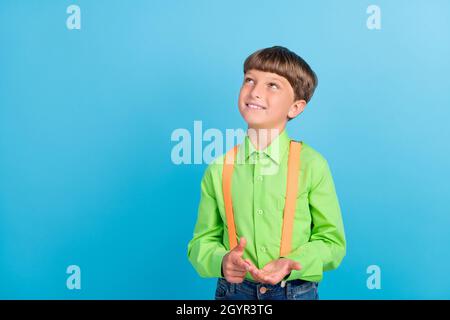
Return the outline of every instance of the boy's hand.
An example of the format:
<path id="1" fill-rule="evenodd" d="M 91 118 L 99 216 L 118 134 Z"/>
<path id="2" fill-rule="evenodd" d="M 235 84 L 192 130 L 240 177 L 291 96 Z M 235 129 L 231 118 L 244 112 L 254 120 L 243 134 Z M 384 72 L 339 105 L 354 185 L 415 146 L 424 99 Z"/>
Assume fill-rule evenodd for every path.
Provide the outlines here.
<path id="1" fill-rule="evenodd" d="M 242 237 L 239 242 L 239 243 L 235 248 L 225 255 L 222 261 L 222 271 L 225 278 L 228 282 L 233 283 L 242 283 L 247 272 L 249 267 L 244 261 L 242 257 L 246 244 L 246 239 Z"/>
<path id="2" fill-rule="evenodd" d="M 280 258 L 270 262 L 260 270 L 247 258 L 245 261 L 249 268 L 248 270 L 251 274 L 254 280 L 262 283 L 266 283 L 274 285 L 278 283 L 283 280 L 285 276 L 289 274 L 293 270 L 300 270 L 301 268 L 300 264 L 293 260 L 285 258 Z"/>

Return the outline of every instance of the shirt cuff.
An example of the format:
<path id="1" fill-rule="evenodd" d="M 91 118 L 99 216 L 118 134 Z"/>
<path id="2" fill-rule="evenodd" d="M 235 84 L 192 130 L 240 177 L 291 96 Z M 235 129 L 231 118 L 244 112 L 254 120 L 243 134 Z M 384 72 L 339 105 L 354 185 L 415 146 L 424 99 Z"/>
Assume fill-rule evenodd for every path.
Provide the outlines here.
<path id="1" fill-rule="evenodd" d="M 223 257 L 229 252 L 224 248 L 218 248 L 213 254 L 211 258 L 211 262 L 212 270 L 214 277 L 220 278 L 218 277 L 224 277 L 223 274 L 222 269 L 222 265 Z"/>
<path id="2" fill-rule="evenodd" d="M 301 270 L 292 270 L 285 280 L 286 281 L 294 280 L 299 279 L 307 281 L 321 281 L 323 276 L 323 266 L 319 258 L 315 254 L 314 252 L 308 252 L 308 250 L 301 250 L 300 252 L 291 254 L 286 256 L 285 258 L 293 260 L 301 264 Z"/>

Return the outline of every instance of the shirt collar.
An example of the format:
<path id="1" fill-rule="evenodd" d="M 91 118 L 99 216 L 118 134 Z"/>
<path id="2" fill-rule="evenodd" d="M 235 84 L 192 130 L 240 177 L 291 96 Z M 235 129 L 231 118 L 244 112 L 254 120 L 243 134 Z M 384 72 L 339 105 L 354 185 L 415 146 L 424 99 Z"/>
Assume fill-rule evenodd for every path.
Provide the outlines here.
<path id="1" fill-rule="evenodd" d="M 245 161 L 252 160 L 262 156 L 267 156 L 274 162 L 278 165 L 281 163 L 281 160 L 289 148 L 290 139 L 285 128 L 283 130 L 266 148 L 262 150 L 258 150 L 255 148 L 248 135 L 246 135 L 244 142 L 240 145 L 238 153 L 244 153 L 245 157 Z"/>

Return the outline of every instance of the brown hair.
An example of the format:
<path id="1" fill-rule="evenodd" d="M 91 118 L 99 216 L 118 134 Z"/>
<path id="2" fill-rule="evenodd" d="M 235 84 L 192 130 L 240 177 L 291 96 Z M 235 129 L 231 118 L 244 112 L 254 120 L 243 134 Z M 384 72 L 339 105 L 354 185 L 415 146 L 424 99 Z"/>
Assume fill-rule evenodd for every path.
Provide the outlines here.
<path id="1" fill-rule="evenodd" d="M 286 78 L 294 90 L 295 100 L 303 99 L 307 102 L 309 102 L 313 95 L 315 88 L 317 87 L 318 81 L 316 74 L 306 62 L 300 56 L 286 48 L 281 46 L 273 46 L 273 47 L 261 49 L 250 55 L 244 62 L 244 74 L 248 71 L 252 69 L 268 72 L 275 73 Z"/>

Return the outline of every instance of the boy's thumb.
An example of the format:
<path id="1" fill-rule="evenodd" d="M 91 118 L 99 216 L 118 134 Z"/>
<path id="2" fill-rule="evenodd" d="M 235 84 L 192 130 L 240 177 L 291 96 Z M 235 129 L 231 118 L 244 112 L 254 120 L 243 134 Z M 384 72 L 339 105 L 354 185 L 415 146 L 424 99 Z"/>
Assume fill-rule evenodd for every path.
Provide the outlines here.
<path id="1" fill-rule="evenodd" d="M 239 252 L 243 252 L 245 248 L 246 244 L 246 240 L 243 236 L 242 239 L 241 237 L 239 243 L 236 247 L 235 250 Z"/>

